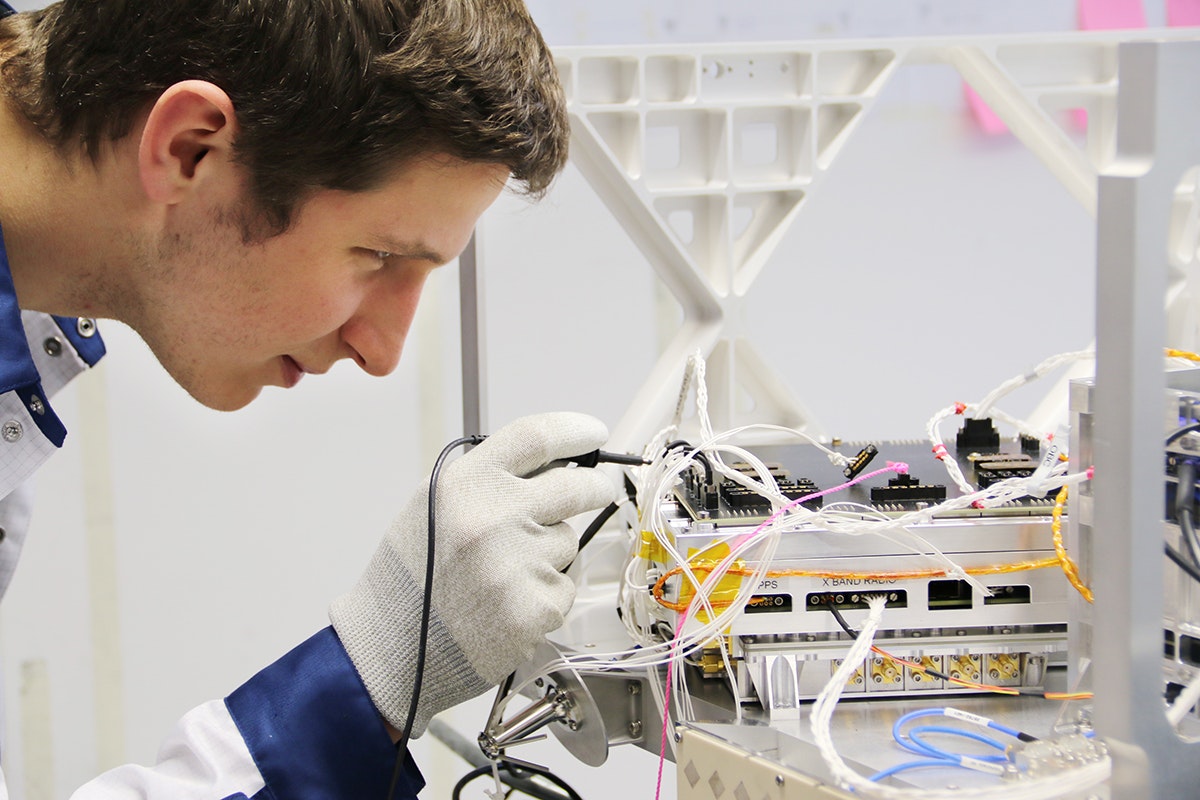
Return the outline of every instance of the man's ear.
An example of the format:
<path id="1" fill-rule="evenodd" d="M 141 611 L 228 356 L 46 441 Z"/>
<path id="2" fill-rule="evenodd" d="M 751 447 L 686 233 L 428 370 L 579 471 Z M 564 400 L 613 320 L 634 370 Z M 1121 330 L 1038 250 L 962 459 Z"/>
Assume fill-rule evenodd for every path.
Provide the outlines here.
<path id="1" fill-rule="evenodd" d="M 177 203 L 204 178 L 212 172 L 211 165 L 231 157 L 236 124 L 232 101 L 222 89 L 206 81 L 189 80 L 172 85 L 161 94 L 150 110 L 142 131 L 138 155 L 139 172 L 143 189 L 152 201 L 168 204 Z"/>

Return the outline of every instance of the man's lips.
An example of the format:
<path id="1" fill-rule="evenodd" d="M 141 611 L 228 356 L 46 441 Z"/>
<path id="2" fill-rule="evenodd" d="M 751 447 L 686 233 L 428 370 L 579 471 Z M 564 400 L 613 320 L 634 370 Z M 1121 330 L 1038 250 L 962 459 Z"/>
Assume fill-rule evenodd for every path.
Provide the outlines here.
<path id="1" fill-rule="evenodd" d="M 283 378 L 285 388 L 291 388 L 298 384 L 307 371 L 294 359 L 286 355 L 282 356 L 283 370 Z"/>

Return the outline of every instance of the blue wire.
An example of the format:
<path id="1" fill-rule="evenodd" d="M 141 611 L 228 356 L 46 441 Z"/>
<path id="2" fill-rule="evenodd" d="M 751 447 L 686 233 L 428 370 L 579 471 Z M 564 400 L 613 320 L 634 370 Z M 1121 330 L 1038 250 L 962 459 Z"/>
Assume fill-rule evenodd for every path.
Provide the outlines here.
<path id="1" fill-rule="evenodd" d="M 1004 744 L 992 738 L 971 731 L 945 726 L 931 726 L 918 726 L 909 730 L 907 734 L 909 739 L 920 747 L 926 750 L 925 754 L 937 758 L 953 759 L 957 761 L 961 760 L 963 754 L 949 752 L 930 744 L 918 735 L 929 733 L 936 733 L 952 735 L 977 741 L 1003 753 L 1006 749 Z M 1001 763 L 1007 761 L 1007 755 L 980 755 L 967 757 L 994 763 Z"/>
<path id="2" fill-rule="evenodd" d="M 912 720 L 932 716 L 944 716 L 943 709 L 925 709 L 906 713 L 895 722 L 892 729 L 893 738 L 903 748 L 919 755 L 926 756 L 931 755 L 927 751 L 909 742 L 901 729 L 905 725 Z"/>
<path id="3" fill-rule="evenodd" d="M 903 771 L 920 768 L 942 766 L 958 766 L 958 762 L 942 759 L 924 759 L 907 762 L 891 767 L 885 769 L 869 777 L 868 780 L 873 781 L 879 781 Z"/>
<path id="4" fill-rule="evenodd" d="M 1012 737 L 1016 739 L 1020 739 L 1022 735 L 1021 731 L 1009 727 L 992 720 L 988 722 L 988 727 Z"/>
<path id="5" fill-rule="evenodd" d="M 892 731 L 895 741 L 903 748 L 924 758 L 885 769 L 871 776 L 870 780 L 878 781 L 904 770 L 937 766 L 962 766 L 963 757 L 991 763 L 1005 763 L 1008 756 L 1000 754 L 973 756 L 949 752 L 929 743 L 921 737 L 926 734 L 935 733 L 957 736 L 975 741 L 1005 753 L 1007 749 L 1003 743 L 990 737 L 967 730 L 939 725 L 927 725 L 917 726 L 906 732 L 902 730 L 904 726 L 916 719 L 947 716 L 945 708 L 918 710 L 904 714 L 894 723 Z M 993 721 L 989 721 L 988 727 L 1015 738 L 1021 738 L 1021 732 Z"/>

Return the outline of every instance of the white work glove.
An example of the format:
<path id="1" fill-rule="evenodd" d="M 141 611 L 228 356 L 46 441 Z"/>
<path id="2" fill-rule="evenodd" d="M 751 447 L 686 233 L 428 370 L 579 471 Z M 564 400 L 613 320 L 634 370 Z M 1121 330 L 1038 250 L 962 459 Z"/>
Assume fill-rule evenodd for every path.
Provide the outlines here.
<path id="1" fill-rule="evenodd" d="M 522 418 L 506 426 L 443 469 L 436 489 L 435 564 L 426 663 L 412 737 L 419 736 L 436 713 L 487 691 L 528 659 L 547 633 L 560 627 L 574 597 L 573 582 L 560 572 L 577 554 L 577 534 L 562 520 L 607 505 L 616 495 L 612 482 L 597 470 L 551 463 L 597 450 L 607 439 L 607 430 L 600 420 L 576 413 L 549 413 Z M 412 695 L 426 568 L 428 481 L 389 528 L 368 568 L 352 591 L 334 601 L 330 610 L 331 621 L 378 710 L 397 730 L 404 727 Z"/>

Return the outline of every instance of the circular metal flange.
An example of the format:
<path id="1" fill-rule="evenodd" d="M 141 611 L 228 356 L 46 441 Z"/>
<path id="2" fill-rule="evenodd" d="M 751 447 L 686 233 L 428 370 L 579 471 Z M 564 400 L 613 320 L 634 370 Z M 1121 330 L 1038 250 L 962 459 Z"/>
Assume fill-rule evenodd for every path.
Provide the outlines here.
<path id="1" fill-rule="evenodd" d="M 546 726 L 560 742 L 573 756 L 586 765 L 595 767 L 602 765 L 606 761 L 608 753 L 608 741 L 603 718 L 591 692 L 574 669 L 566 668 L 545 675 L 546 685 L 552 690 L 568 693 L 570 701 L 566 706 L 564 719 Z M 543 641 L 536 650 L 532 659 L 516 671 L 516 682 L 520 683 L 540 672 L 542 667 L 563 657 L 559 649 L 549 641 Z M 535 690 L 531 683 L 525 692 L 536 691 L 539 696 L 544 694 L 546 689 Z"/>

